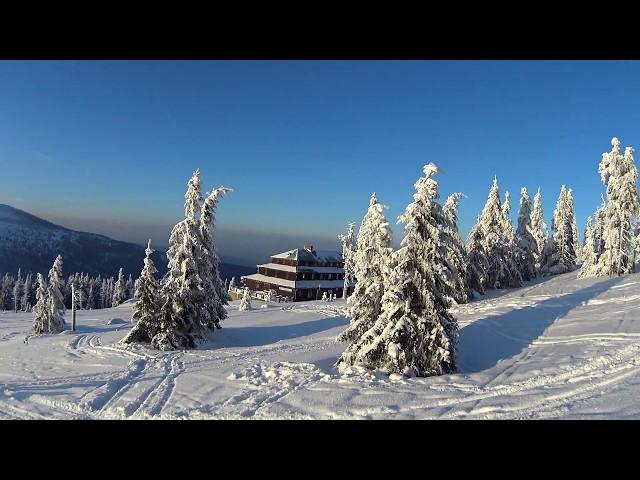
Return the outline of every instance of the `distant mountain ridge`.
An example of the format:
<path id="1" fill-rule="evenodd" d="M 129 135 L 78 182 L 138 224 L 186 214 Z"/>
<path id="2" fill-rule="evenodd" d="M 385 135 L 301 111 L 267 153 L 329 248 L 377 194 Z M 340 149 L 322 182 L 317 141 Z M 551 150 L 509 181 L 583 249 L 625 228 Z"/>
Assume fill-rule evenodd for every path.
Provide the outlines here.
<path id="1" fill-rule="evenodd" d="M 136 279 L 142 270 L 145 253 L 145 246 L 112 239 L 103 235 L 76 231 L 57 225 L 6 204 L 0 204 L 0 273 L 11 272 L 15 273 L 21 267 L 23 274 L 39 272 L 45 274 L 49 271 L 57 255 L 61 254 L 63 258 L 63 270 L 65 277 L 76 272 L 83 272 L 93 276 L 116 276 L 120 267 L 126 275 L 130 274 Z M 254 268 L 220 262 L 220 274 L 223 279 L 255 273 Z M 152 257 L 160 276 L 167 272 L 167 260 L 165 251 L 157 250 Z"/>

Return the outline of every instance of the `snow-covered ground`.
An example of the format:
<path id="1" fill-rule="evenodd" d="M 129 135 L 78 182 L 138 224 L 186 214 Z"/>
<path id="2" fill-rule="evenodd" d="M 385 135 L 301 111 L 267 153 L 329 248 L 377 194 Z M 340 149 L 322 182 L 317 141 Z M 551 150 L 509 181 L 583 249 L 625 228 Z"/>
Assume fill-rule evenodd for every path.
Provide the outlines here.
<path id="1" fill-rule="evenodd" d="M 346 325 L 343 301 L 297 303 L 284 310 L 279 304 L 239 313 L 236 301 L 229 308 L 230 315 L 208 345 L 193 351 L 161 352 L 139 347 L 126 349 L 116 344 L 130 328 L 131 303 L 105 310 L 78 312 L 77 331 L 39 337 L 29 335 L 33 315 L 24 313 L 0 312 L 0 418 L 292 418 L 296 419 L 529 418 L 640 418 L 640 273 L 619 278 L 577 280 L 575 271 L 520 289 L 493 293 L 490 297 L 453 309 L 460 323 L 459 374 L 427 378 L 407 378 L 368 372 L 338 373 L 332 365 L 345 347 L 334 340 Z"/>

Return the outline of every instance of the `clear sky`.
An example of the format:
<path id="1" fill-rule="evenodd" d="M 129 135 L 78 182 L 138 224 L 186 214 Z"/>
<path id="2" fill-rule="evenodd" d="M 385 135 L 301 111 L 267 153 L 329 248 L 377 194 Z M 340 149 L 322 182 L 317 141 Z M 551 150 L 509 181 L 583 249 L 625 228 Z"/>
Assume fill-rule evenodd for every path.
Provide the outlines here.
<path id="1" fill-rule="evenodd" d="M 413 185 L 425 163 L 436 162 L 444 171 L 438 178 L 443 197 L 457 190 L 467 194 L 460 207 L 460 229 L 465 236 L 483 206 L 495 173 L 502 189 L 512 193 L 512 218 L 516 219 L 520 187 L 542 188 L 545 218 L 549 222 L 562 183 L 573 188 L 581 234 L 587 217 L 597 208 L 602 188 L 596 167 L 614 135 L 626 146 L 640 146 L 640 62 L 634 61 L 25 61 L 0 61 L 0 201 L 66 226 L 142 243 L 151 235 L 157 245 L 166 245 L 169 229 L 183 216 L 183 197 L 187 182 L 196 166 L 201 168 L 204 191 L 224 184 L 236 190 L 220 202 L 218 218 L 221 256 L 257 261 L 271 253 L 311 242 L 325 248 L 337 247 L 335 237 L 351 221 L 360 222 L 373 190 L 390 208 L 386 211 L 393 224 L 412 197 Z M 395 225 L 396 242 L 401 239 L 402 229 Z"/>

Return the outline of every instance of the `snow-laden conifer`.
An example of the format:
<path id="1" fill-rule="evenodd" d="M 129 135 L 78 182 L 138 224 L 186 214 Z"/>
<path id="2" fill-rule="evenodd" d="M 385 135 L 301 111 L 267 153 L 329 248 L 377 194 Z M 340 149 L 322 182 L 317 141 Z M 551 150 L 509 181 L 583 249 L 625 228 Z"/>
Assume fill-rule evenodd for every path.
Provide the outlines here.
<path id="1" fill-rule="evenodd" d="M 585 275 L 592 276 L 620 275 L 635 272 L 636 228 L 640 206 L 637 187 L 638 172 L 633 155 L 634 149 L 626 146 L 624 154 L 620 154 L 620 142 L 615 136 L 612 140 L 612 151 L 603 154 L 599 167 L 601 179 L 606 189 L 606 205 L 602 208 L 601 219 L 603 248 L 597 265 L 585 271 Z"/>
<path id="2" fill-rule="evenodd" d="M 205 301 L 205 290 L 201 274 L 202 237 L 200 230 L 200 217 L 202 198 L 200 191 L 200 173 L 197 169 L 189 181 L 185 199 L 185 218 L 172 229 L 167 252 L 168 270 L 162 286 L 161 295 L 164 301 L 161 311 L 161 322 L 168 330 L 162 329 L 157 343 L 163 350 L 185 348 L 193 348 L 197 341 L 206 339 L 207 333 L 207 323 L 204 319 L 203 308 Z"/>
<path id="3" fill-rule="evenodd" d="M 41 273 L 37 273 L 36 303 L 33 309 L 34 316 L 33 329 L 34 334 L 38 335 L 46 333 L 49 333 L 49 326 L 50 306 L 51 302 L 48 294 L 46 281 L 44 277 Z"/>
<path id="4" fill-rule="evenodd" d="M 198 261 L 200 268 L 200 275 L 205 295 L 202 307 L 202 320 L 208 328 L 220 328 L 220 322 L 228 316 L 224 306 L 228 304 L 228 292 L 219 276 L 219 258 L 214 241 L 215 215 L 217 204 L 220 198 L 233 190 L 229 188 L 221 187 L 212 191 L 206 198 L 203 205 L 200 220 L 200 233 L 202 240 L 200 257 Z"/>
<path id="5" fill-rule="evenodd" d="M 547 258 L 547 262 L 542 268 L 543 275 L 550 275 L 563 273 L 574 270 L 576 266 L 576 256 L 574 248 L 573 227 L 574 218 L 573 211 L 573 197 L 563 184 L 554 212 L 552 226 L 553 233 L 548 246 L 550 253 Z"/>
<path id="6" fill-rule="evenodd" d="M 534 199 L 534 208 L 531 219 L 531 229 L 535 244 L 533 252 L 534 261 L 536 276 L 541 276 L 543 266 L 547 261 L 547 255 L 548 233 L 546 224 L 543 216 L 542 201 L 542 197 L 539 187 Z"/>
<path id="7" fill-rule="evenodd" d="M 157 271 L 155 267 L 151 256 L 154 251 L 151 246 L 151 240 L 149 240 L 145 253 L 144 266 L 140 275 L 135 294 L 138 300 L 133 307 L 132 322 L 134 326 L 121 342 L 125 343 L 140 342 L 151 343 L 156 335 L 160 332 L 160 321 L 159 317 L 160 303 L 158 282 L 155 277 Z"/>
<path id="8" fill-rule="evenodd" d="M 21 306 L 22 310 L 26 312 L 30 312 L 32 308 L 33 304 L 33 283 L 32 274 L 30 273 L 26 276 L 23 290 L 23 294 L 21 302 Z"/>
<path id="9" fill-rule="evenodd" d="M 478 220 L 469 233 L 466 244 L 466 255 L 465 259 L 466 267 L 466 283 L 474 298 L 480 294 L 484 294 L 487 287 L 489 265 L 482 228 L 480 222 L 480 216 Z"/>
<path id="10" fill-rule="evenodd" d="M 442 208 L 445 220 L 445 224 L 443 226 L 441 246 L 444 267 L 448 270 L 447 274 L 451 279 L 450 284 L 454 288 L 447 294 L 458 304 L 469 302 L 468 301 L 471 296 L 466 279 L 466 252 L 464 244 L 459 234 L 458 227 L 458 208 L 460 200 L 466 196 L 463 193 L 457 192 L 450 195 Z"/>
<path id="11" fill-rule="evenodd" d="M 349 225 L 347 235 L 338 235 L 342 245 L 342 254 L 344 265 L 344 277 L 342 298 L 345 299 L 348 297 L 348 289 L 353 280 L 356 249 L 357 249 L 355 233 L 354 231 L 355 223 L 351 222 Z"/>
<path id="12" fill-rule="evenodd" d="M 385 279 L 385 290 L 382 303 L 382 314 L 370 329 L 364 333 L 353 350 L 353 364 L 394 373 L 423 376 L 437 375 L 456 371 L 456 348 L 458 337 L 458 324 L 447 309 L 450 303 L 442 293 L 442 284 L 447 282 L 441 276 L 442 258 L 439 258 L 442 226 L 446 223 L 441 207 L 436 201 L 438 197 L 438 184 L 432 177 L 439 169 L 435 164 L 429 164 L 424 167 L 424 175 L 415 184 L 414 202 L 408 205 L 404 214 L 399 217 L 399 222 L 405 225 L 405 235 L 400 248 L 392 257 L 392 268 Z"/>
<path id="13" fill-rule="evenodd" d="M 19 269 L 17 277 L 14 284 L 13 293 L 13 297 L 14 313 L 21 309 L 21 299 L 22 295 L 23 283 L 21 275 L 21 269 Z"/>
<path id="14" fill-rule="evenodd" d="M 126 297 L 126 283 L 124 278 L 123 269 L 119 268 L 118 279 L 114 287 L 113 297 L 111 302 L 113 307 L 117 306 L 124 302 Z"/>
<path id="15" fill-rule="evenodd" d="M 531 200 L 526 187 L 522 187 L 521 191 L 517 230 L 516 235 L 519 252 L 519 270 L 523 280 L 527 281 L 536 277 L 535 262 L 536 241 L 533 234 L 531 217 L 532 215 Z"/>
<path id="16" fill-rule="evenodd" d="M 63 262 L 61 255 L 58 255 L 48 275 L 49 282 L 48 283 L 48 289 L 51 299 L 53 312 L 52 315 L 56 318 L 52 321 L 55 323 L 59 322 L 64 326 L 64 314 L 66 310 L 64 302 L 64 297 L 62 293 L 64 286 L 64 281 L 62 272 Z"/>
<path id="17" fill-rule="evenodd" d="M 386 206 L 379 202 L 375 193 L 371 195 L 369 206 L 358 232 L 355 253 L 353 259 L 354 274 L 356 281 L 354 292 L 347 300 L 349 324 L 348 328 L 338 337 L 338 341 L 350 343 L 338 361 L 338 364 L 353 365 L 351 344 L 358 341 L 365 331 L 370 329 L 378 318 L 381 312 L 382 297 L 384 292 L 384 275 L 388 273 L 390 258 L 393 251 L 391 246 L 392 232 L 384 213 Z M 327 292 L 323 292 L 322 300 L 328 301 Z"/>
<path id="18" fill-rule="evenodd" d="M 596 249 L 595 235 L 592 218 L 590 215 L 587 220 L 584 238 L 584 243 L 582 249 L 582 266 L 580 271 L 578 274 L 578 278 L 588 276 L 588 272 L 597 264 L 598 258 L 598 253 Z"/>
<path id="19" fill-rule="evenodd" d="M 242 311 L 251 310 L 252 308 L 251 298 L 250 291 L 246 286 L 243 291 L 243 296 L 241 299 L 238 310 Z"/>

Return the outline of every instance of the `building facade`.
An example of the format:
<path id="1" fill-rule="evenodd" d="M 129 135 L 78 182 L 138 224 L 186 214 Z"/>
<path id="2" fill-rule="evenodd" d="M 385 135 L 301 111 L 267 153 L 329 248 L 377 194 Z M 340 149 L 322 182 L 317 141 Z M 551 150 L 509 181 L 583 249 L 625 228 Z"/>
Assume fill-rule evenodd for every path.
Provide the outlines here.
<path id="1" fill-rule="evenodd" d="M 340 254 L 336 251 L 315 251 L 312 245 L 305 245 L 303 249 L 296 249 L 271 256 L 271 262 L 257 266 L 258 273 L 242 277 L 245 286 L 253 291 L 268 290 L 272 289 L 279 295 L 287 297 L 292 301 L 300 301 L 321 299 L 324 292 L 341 297 L 344 284 L 344 263 Z M 349 285 L 348 295 L 353 291 L 353 285 Z"/>

